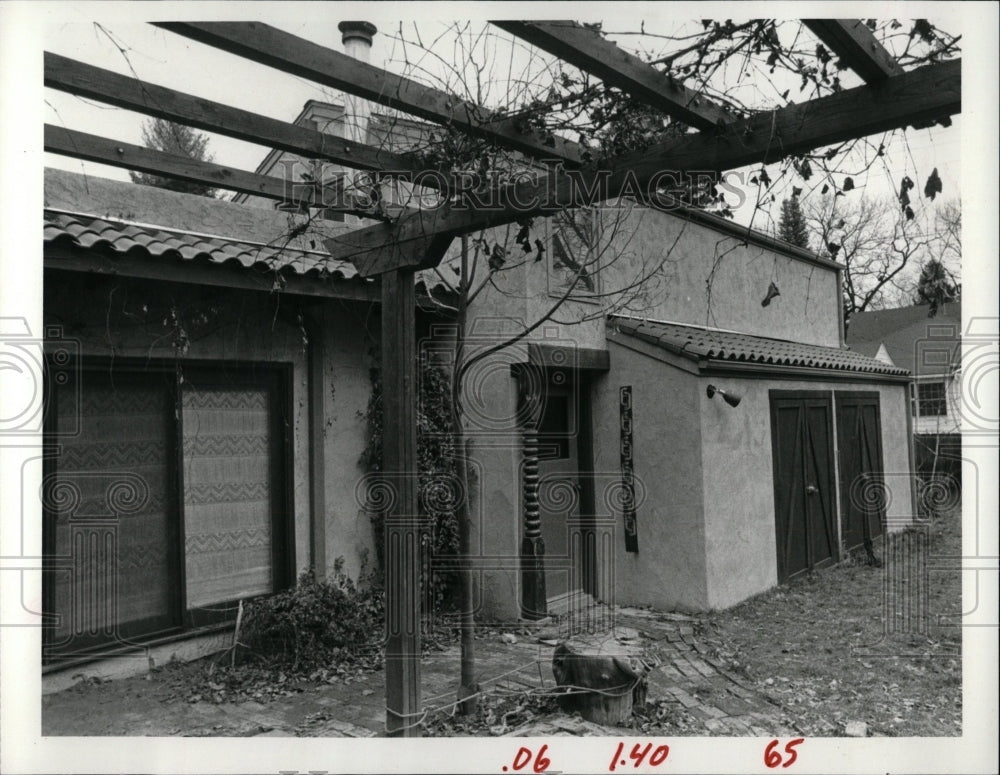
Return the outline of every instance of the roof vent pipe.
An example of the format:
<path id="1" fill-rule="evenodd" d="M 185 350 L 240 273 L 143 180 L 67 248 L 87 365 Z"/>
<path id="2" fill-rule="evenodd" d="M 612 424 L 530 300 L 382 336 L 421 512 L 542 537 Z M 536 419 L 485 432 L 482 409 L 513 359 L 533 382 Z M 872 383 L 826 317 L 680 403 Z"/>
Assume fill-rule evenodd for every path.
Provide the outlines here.
<path id="1" fill-rule="evenodd" d="M 370 22 L 360 21 L 343 21 L 338 24 L 338 28 L 342 35 L 342 44 L 347 55 L 364 62 L 369 62 L 370 52 L 374 36 L 377 31 L 376 26 Z"/>
<path id="2" fill-rule="evenodd" d="M 373 23 L 362 21 L 343 21 L 338 24 L 338 28 L 342 35 L 342 44 L 346 55 L 365 63 L 369 63 L 373 37 L 378 30 Z M 345 95 L 345 138 L 363 144 L 368 144 L 368 130 L 371 108 L 367 100 L 351 95 Z"/>

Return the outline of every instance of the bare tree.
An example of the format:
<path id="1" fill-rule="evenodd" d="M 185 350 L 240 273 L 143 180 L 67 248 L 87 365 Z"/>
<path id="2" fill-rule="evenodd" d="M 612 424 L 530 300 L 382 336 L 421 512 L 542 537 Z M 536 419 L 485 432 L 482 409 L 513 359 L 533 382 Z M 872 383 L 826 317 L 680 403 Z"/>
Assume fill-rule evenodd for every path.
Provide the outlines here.
<path id="1" fill-rule="evenodd" d="M 827 196 L 806 203 L 806 219 L 823 253 L 843 264 L 843 304 L 848 319 L 853 313 L 891 306 L 897 295 L 898 282 L 906 277 L 906 270 L 919 263 L 931 240 L 916 221 L 908 219 L 895 200 Z"/>

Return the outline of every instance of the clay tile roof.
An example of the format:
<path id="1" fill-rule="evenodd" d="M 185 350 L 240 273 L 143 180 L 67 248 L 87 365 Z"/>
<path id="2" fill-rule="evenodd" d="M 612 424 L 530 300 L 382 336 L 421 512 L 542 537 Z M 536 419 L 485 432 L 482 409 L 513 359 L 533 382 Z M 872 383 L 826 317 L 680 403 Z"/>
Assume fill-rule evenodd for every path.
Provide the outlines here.
<path id="1" fill-rule="evenodd" d="M 302 217 L 268 208 L 254 207 L 151 187 L 87 176 L 61 170 L 45 169 L 44 244 L 66 243 L 81 248 L 110 251 L 119 255 L 145 259 L 195 261 L 260 270 L 289 272 L 313 278 L 363 281 L 350 261 L 333 261 L 323 247 L 323 237 L 336 236 L 359 226 L 345 223 L 324 222 L 310 230 L 296 228 L 304 225 Z M 418 272 L 417 283 L 426 291 L 447 293 L 453 290 L 437 271 Z"/>
<path id="2" fill-rule="evenodd" d="M 800 367 L 897 376 L 906 376 L 909 372 L 850 350 L 808 344 L 682 324 L 654 321 L 612 315 L 610 322 L 619 331 L 695 361 L 738 362 L 773 366 Z"/>
<path id="3" fill-rule="evenodd" d="M 206 236 L 150 226 L 143 226 L 92 216 L 46 210 L 43 237 L 45 244 L 65 241 L 82 248 L 106 249 L 122 255 L 129 254 L 188 260 L 202 260 L 217 264 L 234 263 L 246 268 L 257 268 L 275 271 L 286 270 L 305 275 L 311 272 L 341 279 L 349 279 L 358 275 L 352 264 L 345 261 L 332 261 L 323 253 L 226 238 Z"/>

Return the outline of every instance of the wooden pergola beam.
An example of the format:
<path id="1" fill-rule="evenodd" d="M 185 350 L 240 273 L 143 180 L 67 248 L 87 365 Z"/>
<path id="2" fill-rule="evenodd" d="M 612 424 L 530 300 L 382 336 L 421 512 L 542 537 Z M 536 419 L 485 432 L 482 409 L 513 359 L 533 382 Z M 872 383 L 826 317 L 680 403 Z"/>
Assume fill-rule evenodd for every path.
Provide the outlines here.
<path id="1" fill-rule="evenodd" d="M 318 187 L 307 183 L 291 183 L 279 178 L 263 175 L 160 151 L 57 126 L 46 124 L 44 128 L 44 151 L 69 157 L 239 192 L 283 202 L 294 207 L 315 207 L 367 217 L 375 217 L 369 208 L 355 207 L 347 203 L 337 203 L 343 194 L 339 186 Z"/>
<path id="2" fill-rule="evenodd" d="M 891 54 L 882 45 L 862 21 L 855 19 L 802 19 L 803 24 L 811 30 L 827 47 L 868 84 L 873 84 L 904 73 L 903 69 Z"/>
<path id="3" fill-rule="evenodd" d="M 44 86 L 148 115 L 303 156 L 310 159 L 324 159 L 349 167 L 368 171 L 391 170 L 416 172 L 416 162 L 408 157 L 258 114 L 148 83 L 45 51 L 44 60 Z M 436 183 L 435 176 L 427 176 L 429 185 Z"/>
<path id="4" fill-rule="evenodd" d="M 601 79 L 606 85 L 618 88 L 639 101 L 651 106 L 684 123 L 703 130 L 731 122 L 735 118 L 721 107 L 635 56 L 621 49 L 594 29 L 583 26 L 573 21 L 522 21 L 504 20 L 491 23 L 572 65 Z"/>
<path id="5" fill-rule="evenodd" d="M 756 163 L 768 163 L 844 141 L 958 113 L 961 109 L 961 59 L 908 71 L 876 85 L 856 87 L 807 102 L 756 115 L 713 133 L 692 134 L 615 158 L 600 170 L 583 170 L 554 180 L 546 175 L 493 191 L 491 207 L 457 205 L 411 213 L 394 224 L 379 224 L 325 241 L 332 257 L 352 260 L 364 277 L 411 265 L 427 266 L 426 259 L 416 247 L 437 235 L 458 235 L 531 217 L 604 200 L 637 186 L 643 192 L 659 178 L 693 171 L 718 173 Z"/>
<path id="6" fill-rule="evenodd" d="M 403 111 L 431 122 L 458 129 L 536 158 L 558 160 L 574 165 L 581 165 L 583 149 L 578 144 L 556 137 L 548 137 L 524 127 L 514 118 L 494 115 L 487 109 L 448 93 L 395 74 L 265 24 L 250 22 L 154 22 L 156 26 L 239 56 L 394 109 Z"/>

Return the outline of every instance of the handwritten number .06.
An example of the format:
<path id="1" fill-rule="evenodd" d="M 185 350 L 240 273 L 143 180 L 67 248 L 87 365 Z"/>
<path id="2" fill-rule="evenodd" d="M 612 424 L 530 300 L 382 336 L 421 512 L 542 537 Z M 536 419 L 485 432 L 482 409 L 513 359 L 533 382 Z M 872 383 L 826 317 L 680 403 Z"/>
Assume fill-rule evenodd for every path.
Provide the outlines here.
<path id="1" fill-rule="evenodd" d="M 670 748 L 666 745 L 659 746 L 649 754 L 652 747 L 652 743 L 647 743 L 644 748 L 636 743 L 629 754 L 629 758 L 633 760 L 633 767 L 638 769 L 648 754 L 649 756 L 648 764 L 652 766 L 656 766 L 663 763 L 667 758 Z M 628 762 L 621 757 L 624 751 L 624 743 L 620 742 L 618 745 L 609 765 L 609 771 L 614 771 L 619 764 L 624 765 Z"/>
<path id="2" fill-rule="evenodd" d="M 789 758 L 783 762 L 781 753 L 774 749 L 779 745 L 779 741 L 775 739 L 770 742 L 765 749 L 764 754 L 764 763 L 769 768 L 774 768 L 780 765 L 786 768 L 790 766 L 797 760 L 798 753 L 793 749 L 805 740 L 802 738 L 797 738 L 790 741 L 786 744 L 784 749 Z"/>
<path id="3" fill-rule="evenodd" d="M 530 763 L 532 758 L 532 752 L 529 748 L 521 747 L 515 756 L 512 765 L 513 771 L 520 771 Z M 532 768 L 535 773 L 542 773 L 546 771 L 551 764 L 551 760 L 544 755 L 548 747 L 548 744 L 542 746 L 535 757 L 534 763 Z M 504 773 L 508 771 L 508 768 L 505 764 L 502 769 Z"/>

